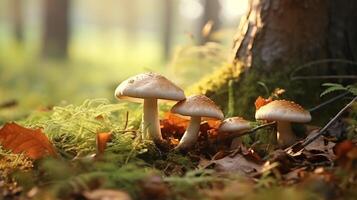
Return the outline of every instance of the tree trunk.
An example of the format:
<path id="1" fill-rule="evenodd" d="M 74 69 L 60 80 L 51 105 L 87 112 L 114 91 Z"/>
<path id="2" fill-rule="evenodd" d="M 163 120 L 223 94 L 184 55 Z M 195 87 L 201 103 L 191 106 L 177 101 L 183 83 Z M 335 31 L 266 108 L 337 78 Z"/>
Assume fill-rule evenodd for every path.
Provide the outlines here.
<path id="1" fill-rule="evenodd" d="M 62 58 L 66 58 L 67 54 L 69 38 L 69 12 L 70 0 L 45 0 L 45 16 L 44 14 L 45 19 L 44 23 L 43 48 L 43 55 L 46 57 Z"/>
<path id="2" fill-rule="evenodd" d="M 24 22 L 23 15 L 23 4 L 22 0 L 12 0 L 11 3 L 12 3 L 11 8 L 12 6 L 12 11 L 13 27 L 15 38 L 17 42 L 22 42 L 24 38 L 23 31 Z"/>
<path id="3" fill-rule="evenodd" d="M 202 31 L 199 38 L 199 43 L 202 44 L 212 40 L 211 36 L 212 35 L 210 34 L 219 29 L 221 24 L 219 19 L 220 11 L 221 8 L 219 0 L 205 0 L 203 1 L 204 5 L 204 9 L 200 27 L 200 32 Z"/>
<path id="4" fill-rule="evenodd" d="M 273 1 L 267 0 L 251 0 L 249 11 L 242 19 L 235 38 L 234 43 L 232 58 L 233 63 L 242 62 L 248 67 L 252 66 L 268 70 L 282 66 L 299 65 L 314 60 L 319 60 L 328 58 L 350 60 L 356 61 L 357 55 L 357 15 L 355 11 L 357 8 L 357 2 L 353 0 L 346 0 L 342 1 L 334 0 L 277 0 Z"/>
<path id="5" fill-rule="evenodd" d="M 356 64 L 350 64 L 357 61 L 357 1 L 351 0 L 249 0 L 249 11 L 242 18 L 234 39 L 231 61 L 233 63 L 231 71 L 232 75 L 226 78 L 219 72 L 203 79 L 201 83 L 194 87 L 196 93 L 202 93 L 210 97 L 227 110 L 227 88 L 229 79 L 234 79 L 235 98 L 234 98 L 236 114 L 249 118 L 255 117 L 252 107 L 257 96 L 267 96 L 276 88 L 283 88 L 287 91 L 280 97 L 295 101 L 307 108 L 320 104 L 323 100 L 319 94 L 326 88 L 321 88 L 321 84 L 327 82 L 339 82 L 345 84 L 350 84 L 356 81 L 357 69 Z M 324 121 L 339 109 L 338 104 L 343 104 L 345 100 L 343 99 L 331 106 L 327 106 L 313 113 L 313 119 Z M 332 78 L 327 75 L 355 75 L 351 79 Z M 259 81 L 268 87 L 268 92 L 258 85 Z M 306 68 L 297 67 L 309 63 Z M 313 61 L 319 65 L 312 65 Z"/>

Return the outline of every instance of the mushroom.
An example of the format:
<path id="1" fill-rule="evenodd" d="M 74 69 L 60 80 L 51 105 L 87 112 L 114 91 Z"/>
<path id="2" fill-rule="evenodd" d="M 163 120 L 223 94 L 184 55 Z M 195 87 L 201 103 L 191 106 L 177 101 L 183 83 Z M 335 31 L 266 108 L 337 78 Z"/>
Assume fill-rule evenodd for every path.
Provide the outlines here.
<path id="1" fill-rule="evenodd" d="M 149 73 L 138 74 L 138 75 L 131 77 L 119 84 L 115 91 L 115 96 L 119 99 L 125 99 L 134 102 L 142 102 L 141 99 L 143 99 L 143 126 L 142 124 L 143 138 L 146 139 L 152 139 L 156 143 L 160 143 L 162 139 L 158 117 L 158 113 L 157 100 L 161 99 L 179 101 L 185 99 L 184 91 L 173 83 L 163 76 L 156 73 L 149 72 Z"/>
<path id="2" fill-rule="evenodd" d="M 304 109 L 299 105 L 291 101 L 281 100 L 275 100 L 263 106 L 257 110 L 255 114 L 255 118 L 261 120 L 276 121 L 277 125 L 277 138 L 278 144 L 282 147 L 286 147 L 294 143 L 297 137 L 293 134 L 291 127 L 291 122 L 304 123 L 311 121 L 311 116 L 309 112 Z"/>
<path id="3" fill-rule="evenodd" d="M 198 136 L 201 120 L 202 117 L 206 117 L 218 119 L 223 119 L 224 117 L 223 113 L 217 105 L 211 100 L 207 97 L 203 95 L 195 95 L 189 97 L 185 100 L 180 101 L 172 107 L 171 112 L 186 116 L 190 116 L 191 118 L 190 122 L 186 131 L 180 141 L 180 142 L 176 148 L 182 150 L 186 150 L 192 147 L 196 143 Z"/>
<path id="4" fill-rule="evenodd" d="M 232 117 L 224 120 L 221 124 L 218 130 L 220 132 L 236 132 L 243 133 L 243 132 L 248 130 L 251 129 L 251 122 L 250 122 L 246 120 L 241 117 Z"/>
<path id="5" fill-rule="evenodd" d="M 244 132 L 249 130 L 252 128 L 251 123 L 251 122 L 246 120 L 241 117 L 233 117 L 225 119 L 222 123 L 221 122 L 219 129 L 217 130 L 221 133 L 225 132 L 230 133 L 236 133 L 240 134 L 237 136 L 242 136 L 240 135 L 245 133 Z M 234 146 L 239 146 L 243 143 L 242 142 L 240 137 L 237 137 L 232 140 L 231 147 Z"/>

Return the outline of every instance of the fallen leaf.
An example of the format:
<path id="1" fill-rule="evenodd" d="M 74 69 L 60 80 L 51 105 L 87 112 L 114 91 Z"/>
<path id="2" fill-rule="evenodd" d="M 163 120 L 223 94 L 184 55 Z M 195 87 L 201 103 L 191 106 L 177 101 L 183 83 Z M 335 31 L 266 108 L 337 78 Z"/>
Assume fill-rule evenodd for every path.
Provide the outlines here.
<path id="1" fill-rule="evenodd" d="M 173 137 L 178 138 L 182 137 L 182 136 L 186 130 L 187 127 L 190 120 L 182 118 L 170 112 L 169 112 L 165 114 L 164 119 L 160 120 L 160 126 L 163 138 L 167 139 L 168 138 Z"/>
<path id="2" fill-rule="evenodd" d="M 169 142 L 171 147 L 175 147 L 185 132 L 188 126 L 189 122 L 189 118 L 185 118 L 170 112 L 167 112 L 162 120 L 160 120 L 160 125 L 162 136 L 165 140 Z M 205 148 L 207 144 L 208 139 L 214 139 L 218 137 L 218 129 L 220 125 L 220 120 L 214 120 L 210 118 L 202 118 L 202 122 L 200 125 L 198 142 L 197 146 Z"/>
<path id="3" fill-rule="evenodd" d="M 308 154 L 310 154 L 315 157 L 316 156 L 318 155 L 327 157 L 330 161 L 334 160 L 336 158 L 333 148 L 336 144 L 333 142 L 327 140 L 323 137 L 319 137 L 308 145 L 305 148 L 303 152 L 303 153 Z"/>
<path id="4" fill-rule="evenodd" d="M 270 98 L 266 99 L 260 96 L 256 99 L 255 104 L 256 110 L 259 110 L 259 108 L 271 102 L 272 102 L 272 98 Z"/>
<path id="5" fill-rule="evenodd" d="M 107 145 L 107 144 L 111 138 L 112 134 L 109 132 L 101 132 L 103 133 L 98 133 L 97 136 L 96 140 L 97 146 L 97 154 L 101 155 L 102 154 L 103 154 Z"/>
<path id="6" fill-rule="evenodd" d="M 338 164 L 346 169 L 350 170 L 351 169 L 355 169 L 356 167 L 355 162 L 357 159 L 357 145 L 353 143 L 353 142 L 349 140 L 345 140 L 335 145 L 334 149 L 333 149 L 336 155 L 337 159 L 336 159 Z"/>
<path id="7" fill-rule="evenodd" d="M 30 158 L 35 160 L 41 158 L 45 156 L 55 156 L 57 155 L 53 146 L 44 133 L 42 133 L 41 129 L 31 129 L 25 128 L 15 123 L 6 123 L 0 130 L 0 143 L 4 149 L 12 151 L 14 153 L 23 153 Z"/>
<path id="8" fill-rule="evenodd" d="M 237 152 L 234 152 L 230 154 L 222 158 L 221 159 L 222 155 L 218 156 L 215 156 L 211 161 L 207 162 L 202 162 L 200 163 L 205 163 L 207 165 L 202 167 L 206 168 L 209 167 L 213 165 L 215 170 L 222 172 L 238 172 L 244 175 L 248 175 L 253 173 L 256 172 L 261 171 L 262 167 L 262 163 L 258 162 L 255 162 L 255 158 L 253 154 L 243 155 Z M 221 154 L 223 153 L 219 153 L 217 154 Z M 221 158 L 219 159 L 216 158 Z"/>
<path id="9" fill-rule="evenodd" d="M 346 141 L 343 141 L 337 144 L 336 145 L 333 149 L 338 159 L 339 158 L 346 156 L 348 152 L 352 150 L 354 147 L 354 146 L 353 142 L 349 140 L 344 140 Z"/>
<path id="10" fill-rule="evenodd" d="M 255 172 L 260 171 L 262 166 L 246 159 L 243 155 L 239 154 L 237 154 L 233 157 L 227 156 L 221 159 L 212 161 L 215 165 L 215 169 L 219 171 L 230 172 L 239 172 L 245 174 L 249 174 Z"/>

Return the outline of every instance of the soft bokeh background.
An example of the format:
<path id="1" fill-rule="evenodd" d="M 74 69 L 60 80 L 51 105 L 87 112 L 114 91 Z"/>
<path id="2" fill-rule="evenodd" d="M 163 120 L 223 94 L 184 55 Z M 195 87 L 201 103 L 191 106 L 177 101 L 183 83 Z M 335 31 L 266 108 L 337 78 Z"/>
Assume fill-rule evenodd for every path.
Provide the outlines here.
<path id="1" fill-rule="evenodd" d="M 64 102 L 77 103 L 89 98 L 107 98 L 114 101 L 113 92 L 117 84 L 128 76 L 147 71 L 154 71 L 163 73 L 183 87 L 188 86 L 226 61 L 234 32 L 239 22 L 239 18 L 247 10 L 247 0 L 93 0 L 0 0 L 0 105 L 6 108 L 0 109 L 0 117 L 12 119 L 20 116 L 32 109 L 42 109 L 46 106 L 56 105 Z M 16 105 L 16 109 L 11 109 L 12 104 Z"/>

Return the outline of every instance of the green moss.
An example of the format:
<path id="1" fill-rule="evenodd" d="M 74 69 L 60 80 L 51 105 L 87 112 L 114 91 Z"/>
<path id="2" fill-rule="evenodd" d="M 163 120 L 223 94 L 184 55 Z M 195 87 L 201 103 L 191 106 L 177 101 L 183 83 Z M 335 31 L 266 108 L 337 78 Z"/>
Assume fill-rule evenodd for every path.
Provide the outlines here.
<path id="1" fill-rule="evenodd" d="M 110 104 L 108 100 L 104 99 L 85 100 L 81 105 L 76 105 L 58 106 L 54 107 L 52 111 L 46 112 L 35 113 L 25 120 L 21 122 L 24 126 L 32 128 L 43 128 L 44 132 L 55 145 L 58 150 L 63 154 L 71 157 L 80 156 L 96 152 L 96 134 L 102 132 L 111 132 L 113 136 L 111 141 L 108 145 L 107 151 L 115 152 L 126 160 L 128 156 L 132 157 L 146 150 L 146 143 L 138 141 L 139 134 L 136 127 L 131 125 L 131 122 L 136 122 L 138 118 L 135 109 L 130 109 L 127 104 Z M 126 113 L 130 111 L 131 114 L 127 120 Z M 125 129 L 129 129 L 134 131 L 125 131 Z M 128 124 L 126 128 L 124 124 Z"/>

